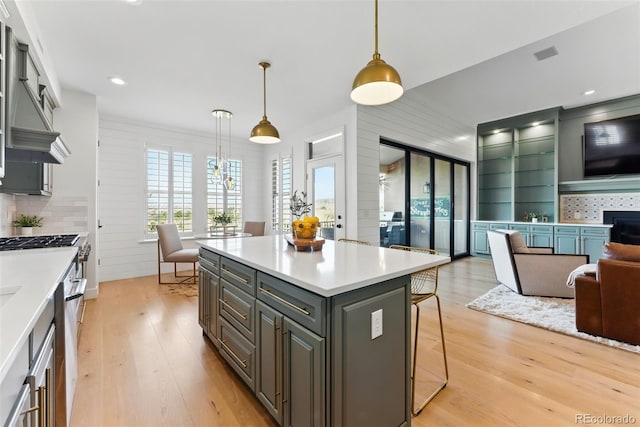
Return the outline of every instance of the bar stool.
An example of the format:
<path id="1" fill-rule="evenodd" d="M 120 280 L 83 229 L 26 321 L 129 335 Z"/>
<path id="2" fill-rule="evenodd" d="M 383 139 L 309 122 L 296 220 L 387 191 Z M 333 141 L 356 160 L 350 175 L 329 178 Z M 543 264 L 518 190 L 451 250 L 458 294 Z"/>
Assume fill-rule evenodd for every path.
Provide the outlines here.
<path id="1" fill-rule="evenodd" d="M 416 272 L 411 275 L 411 304 L 416 307 L 416 322 L 414 336 L 412 368 L 411 378 L 412 382 L 411 409 L 413 415 L 417 416 L 424 408 L 448 383 L 448 369 L 440 301 L 437 294 L 438 280 L 438 266 Z M 443 357 L 445 378 L 417 409 L 415 409 L 415 391 L 418 339 L 419 335 L 420 303 L 434 297 L 437 305 Z M 389 249 L 395 249 L 439 255 L 438 251 L 431 249 L 399 245 L 392 245 Z"/>

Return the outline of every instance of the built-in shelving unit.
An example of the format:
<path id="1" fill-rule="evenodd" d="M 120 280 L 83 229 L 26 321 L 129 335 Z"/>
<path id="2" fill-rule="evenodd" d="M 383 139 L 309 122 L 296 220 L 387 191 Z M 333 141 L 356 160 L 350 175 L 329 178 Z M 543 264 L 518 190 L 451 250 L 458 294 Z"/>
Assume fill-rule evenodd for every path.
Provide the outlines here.
<path id="1" fill-rule="evenodd" d="M 557 216 L 558 197 L 557 176 L 557 146 L 558 108 L 478 125 L 478 219 L 494 221 L 516 221 L 524 219 L 527 212 L 536 212 L 544 215 L 548 221 L 554 221 Z"/>

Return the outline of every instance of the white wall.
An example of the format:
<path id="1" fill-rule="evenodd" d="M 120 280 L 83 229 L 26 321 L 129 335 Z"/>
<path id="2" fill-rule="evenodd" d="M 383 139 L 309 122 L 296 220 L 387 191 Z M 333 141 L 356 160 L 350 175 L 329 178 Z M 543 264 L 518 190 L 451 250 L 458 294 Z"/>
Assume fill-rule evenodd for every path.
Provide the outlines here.
<path id="1" fill-rule="evenodd" d="M 49 203 L 58 206 L 73 205 L 65 209 L 72 216 L 81 216 L 84 210 L 86 223 L 73 228 L 73 224 L 58 232 L 89 231 L 89 242 L 92 246 L 92 250 L 87 267 L 87 277 L 88 281 L 86 295 L 89 299 L 97 296 L 99 279 L 97 269 L 97 255 L 99 248 L 99 242 L 97 238 L 97 197 L 96 193 L 98 121 L 97 100 L 95 95 L 69 90 L 62 90 L 64 102 L 63 106 L 54 110 L 54 127 L 61 135 L 71 154 L 62 165 L 55 165 L 53 171 L 53 186 L 52 195 Z"/>
<path id="2" fill-rule="evenodd" d="M 100 280 L 104 281 L 155 274 L 157 270 L 157 247 L 155 241 L 144 241 L 144 219 L 146 174 L 144 170 L 144 154 L 145 144 L 175 146 L 193 153 L 194 169 L 194 210 L 193 221 L 195 233 L 206 233 L 206 156 L 215 154 L 214 134 L 203 134 L 180 129 L 163 128 L 159 125 L 136 122 L 114 117 L 101 117 L 99 128 L 100 138 L 99 170 L 100 174 L 99 200 L 100 238 L 101 243 L 100 260 Z M 243 211 L 245 220 L 269 220 L 270 204 L 265 203 L 264 177 L 269 166 L 265 158 L 262 146 L 251 143 L 246 139 L 232 139 L 231 157 L 241 159 L 243 163 Z M 194 241 L 184 241 L 184 247 L 197 247 Z M 202 167 L 196 167 L 196 162 L 200 162 Z"/>

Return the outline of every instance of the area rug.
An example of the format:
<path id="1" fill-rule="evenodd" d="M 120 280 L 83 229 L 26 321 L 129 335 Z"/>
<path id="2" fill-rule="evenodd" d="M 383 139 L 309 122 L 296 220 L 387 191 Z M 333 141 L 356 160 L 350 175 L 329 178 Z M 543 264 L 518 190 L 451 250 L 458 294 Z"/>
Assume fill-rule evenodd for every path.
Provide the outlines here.
<path id="1" fill-rule="evenodd" d="M 198 297 L 198 284 L 169 284 L 167 285 L 162 285 L 160 289 L 165 294 L 173 294 L 180 295 L 188 297 Z"/>
<path id="2" fill-rule="evenodd" d="M 479 311 L 572 336 L 592 341 L 633 352 L 640 353 L 640 346 L 633 345 L 606 338 L 593 336 L 577 330 L 575 324 L 575 300 L 545 297 L 523 296 L 513 292 L 505 286 L 500 285 L 467 304 L 466 307 Z"/>

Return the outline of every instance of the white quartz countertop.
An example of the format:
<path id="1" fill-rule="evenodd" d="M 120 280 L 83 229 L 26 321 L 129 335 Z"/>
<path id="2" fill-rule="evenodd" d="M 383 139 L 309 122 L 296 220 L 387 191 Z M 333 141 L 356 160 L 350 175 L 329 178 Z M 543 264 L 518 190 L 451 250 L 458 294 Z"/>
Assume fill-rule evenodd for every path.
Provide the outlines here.
<path id="1" fill-rule="evenodd" d="M 450 257 L 441 256 L 327 240 L 321 251 L 309 252 L 298 252 L 286 242 L 283 235 L 210 240 L 199 240 L 198 243 L 205 248 L 325 297 L 329 297 L 394 278 L 409 274 L 416 271 L 450 262 Z"/>
<path id="2" fill-rule="evenodd" d="M 0 383 L 4 379 L 16 356 L 57 287 L 77 251 L 76 247 L 6 251 L 0 253 Z"/>

